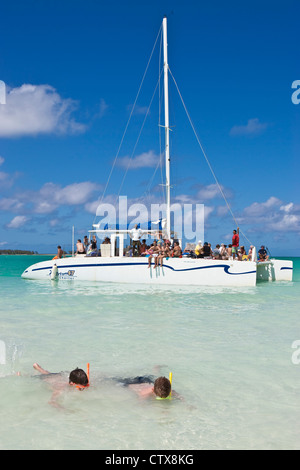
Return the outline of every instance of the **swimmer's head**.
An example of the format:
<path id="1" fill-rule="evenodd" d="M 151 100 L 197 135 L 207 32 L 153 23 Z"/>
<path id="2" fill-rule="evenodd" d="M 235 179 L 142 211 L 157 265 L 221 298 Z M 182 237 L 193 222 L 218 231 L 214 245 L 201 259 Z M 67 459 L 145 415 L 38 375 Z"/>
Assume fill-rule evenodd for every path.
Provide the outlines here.
<path id="1" fill-rule="evenodd" d="M 162 398 L 168 398 L 171 392 L 171 385 L 170 380 L 165 377 L 160 377 L 156 379 L 154 385 L 154 392 L 157 397 Z"/>
<path id="2" fill-rule="evenodd" d="M 71 384 L 80 385 L 84 387 L 88 386 L 89 384 L 88 376 L 84 370 L 77 368 L 71 372 L 69 378 L 69 383 Z"/>

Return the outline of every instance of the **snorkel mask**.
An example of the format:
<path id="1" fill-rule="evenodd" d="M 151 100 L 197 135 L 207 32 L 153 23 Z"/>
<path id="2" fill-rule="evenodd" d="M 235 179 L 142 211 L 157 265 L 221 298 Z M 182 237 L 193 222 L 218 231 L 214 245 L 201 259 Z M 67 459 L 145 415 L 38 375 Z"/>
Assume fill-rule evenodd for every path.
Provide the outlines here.
<path id="1" fill-rule="evenodd" d="M 90 365 L 91 364 L 87 363 L 87 370 L 86 374 L 88 379 L 88 383 L 85 385 L 78 384 L 74 383 L 70 383 L 68 384 L 77 388 L 77 389 L 81 391 L 90 386 Z"/>

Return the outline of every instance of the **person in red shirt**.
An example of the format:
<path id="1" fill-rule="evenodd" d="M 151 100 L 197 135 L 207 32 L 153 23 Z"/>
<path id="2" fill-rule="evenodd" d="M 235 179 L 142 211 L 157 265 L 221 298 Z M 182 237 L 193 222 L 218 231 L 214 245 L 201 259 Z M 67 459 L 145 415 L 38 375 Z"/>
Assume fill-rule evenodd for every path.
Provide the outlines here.
<path id="1" fill-rule="evenodd" d="M 239 237 L 239 227 L 237 227 L 237 230 L 233 230 L 232 245 L 232 254 L 234 260 L 236 255 L 238 258 Z"/>

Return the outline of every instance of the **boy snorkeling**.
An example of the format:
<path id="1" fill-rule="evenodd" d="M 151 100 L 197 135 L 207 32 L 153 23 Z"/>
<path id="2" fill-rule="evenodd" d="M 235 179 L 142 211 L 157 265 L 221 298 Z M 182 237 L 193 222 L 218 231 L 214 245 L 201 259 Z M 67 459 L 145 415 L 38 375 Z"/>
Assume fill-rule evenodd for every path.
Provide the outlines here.
<path id="1" fill-rule="evenodd" d="M 140 377 L 136 377 L 132 379 L 128 378 L 124 379 L 118 379 L 119 382 L 126 386 L 137 394 L 141 398 L 148 398 L 152 397 L 157 399 L 161 399 L 181 398 L 176 392 L 172 390 L 172 374 L 170 373 L 169 379 L 162 376 L 153 381 L 153 377 L 146 377 L 148 376 Z"/>
<path id="2" fill-rule="evenodd" d="M 49 403 L 54 406 L 58 407 L 56 400 L 59 395 L 65 390 L 68 385 L 75 386 L 78 390 L 82 391 L 89 386 L 89 364 L 87 364 L 87 372 L 81 369 L 77 368 L 70 372 L 68 383 L 62 373 L 52 373 L 42 368 L 38 363 L 33 364 L 33 368 L 39 372 L 44 376 L 46 381 L 51 385 L 54 391 L 51 398 Z"/>

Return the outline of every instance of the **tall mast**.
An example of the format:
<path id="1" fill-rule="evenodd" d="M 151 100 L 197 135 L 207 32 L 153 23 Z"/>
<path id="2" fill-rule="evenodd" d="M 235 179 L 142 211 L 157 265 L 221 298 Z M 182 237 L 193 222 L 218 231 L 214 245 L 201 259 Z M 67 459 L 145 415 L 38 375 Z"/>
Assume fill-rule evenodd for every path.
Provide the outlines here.
<path id="1" fill-rule="evenodd" d="M 165 115 L 165 155 L 166 177 L 166 202 L 167 208 L 166 213 L 167 223 L 166 227 L 167 237 L 170 241 L 171 237 L 171 226 L 170 203 L 170 156 L 169 133 L 169 107 L 168 84 L 168 55 L 167 32 L 167 19 L 168 18 L 164 17 L 163 22 L 163 40 L 164 48 L 163 46 L 164 54 L 164 93 Z"/>

